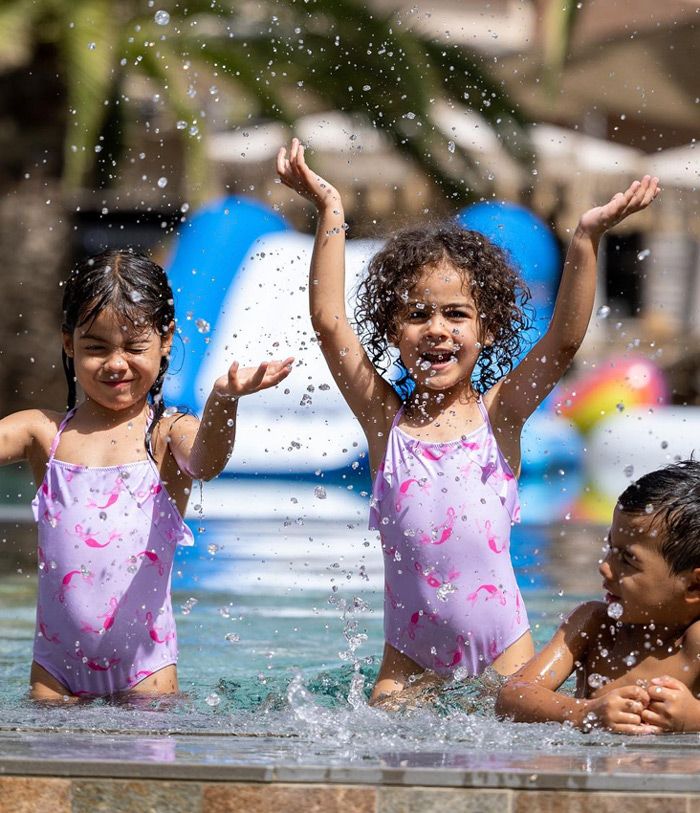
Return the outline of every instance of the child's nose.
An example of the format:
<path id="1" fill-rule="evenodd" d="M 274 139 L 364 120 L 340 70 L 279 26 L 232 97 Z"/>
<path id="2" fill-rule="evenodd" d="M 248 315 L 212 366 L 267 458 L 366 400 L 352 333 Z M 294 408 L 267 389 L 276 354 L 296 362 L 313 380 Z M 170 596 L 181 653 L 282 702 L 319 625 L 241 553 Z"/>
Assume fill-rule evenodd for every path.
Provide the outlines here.
<path id="1" fill-rule="evenodd" d="M 428 326 L 428 331 L 431 336 L 445 336 L 449 334 L 449 330 L 446 322 L 442 315 L 442 314 L 437 313 L 432 315 L 427 324 Z"/>
<path id="2" fill-rule="evenodd" d="M 105 364 L 106 368 L 119 370 L 125 367 L 126 362 L 121 352 L 115 351 L 110 353 L 106 360 Z"/>
<path id="3" fill-rule="evenodd" d="M 609 552 L 601 562 L 599 566 L 599 572 L 602 577 L 607 581 L 612 580 L 613 576 L 612 569 L 610 565 L 610 554 Z"/>

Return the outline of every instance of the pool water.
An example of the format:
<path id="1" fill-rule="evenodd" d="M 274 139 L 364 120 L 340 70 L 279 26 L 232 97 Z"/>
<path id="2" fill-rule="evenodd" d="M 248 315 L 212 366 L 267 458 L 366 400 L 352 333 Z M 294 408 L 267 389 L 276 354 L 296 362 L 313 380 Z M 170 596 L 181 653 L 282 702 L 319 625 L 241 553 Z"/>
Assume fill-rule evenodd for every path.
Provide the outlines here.
<path id="1" fill-rule="evenodd" d="M 591 743 L 592 737 L 554 725 L 526 726 L 495 721 L 492 705 L 499 682 L 496 674 L 448 686 L 438 700 L 421 698 L 397 713 L 369 707 L 366 700 L 377 673 L 382 649 L 382 561 L 376 534 L 366 531 L 364 503 L 324 498 L 322 508 L 297 508 L 281 516 L 255 510 L 221 519 L 209 501 L 210 518 L 198 510 L 189 522 L 196 532 L 196 547 L 178 552 L 173 579 L 173 603 L 178 623 L 180 698 L 117 704 L 99 700 L 73 707 L 42 706 L 26 699 L 34 629 L 36 579 L 32 567 L 15 568 L 0 579 L 0 729 L 30 731 L 50 729 L 97 732 L 224 733 L 239 735 L 287 737 L 308 743 L 348 744 L 348 759 L 393 747 L 448 750 L 477 745 L 533 749 L 559 743 Z M 579 567 L 580 546 L 574 538 L 561 546 L 560 533 L 519 527 L 512 538 L 512 553 L 537 646 L 547 641 L 563 614 L 585 597 L 556 588 L 561 575 Z M 586 568 L 594 572 L 599 545 L 590 543 Z M 614 741 L 608 734 L 595 734 L 596 743 Z"/>

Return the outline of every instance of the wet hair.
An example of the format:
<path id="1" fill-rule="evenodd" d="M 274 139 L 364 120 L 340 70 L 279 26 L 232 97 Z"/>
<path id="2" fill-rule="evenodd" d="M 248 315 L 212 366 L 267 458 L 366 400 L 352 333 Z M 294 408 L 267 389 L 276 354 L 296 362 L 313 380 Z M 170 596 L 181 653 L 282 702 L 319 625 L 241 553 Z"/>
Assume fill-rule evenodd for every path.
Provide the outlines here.
<path id="1" fill-rule="evenodd" d="M 521 353 L 525 340 L 524 332 L 532 325 L 528 306 L 530 292 L 504 252 L 483 234 L 462 228 L 457 222 L 449 221 L 440 224 L 400 230 L 391 237 L 386 244 L 370 261 L 367 274 L 358 287 L 357 305 L 354 316 L 357 330 L 372 362 L 380 373 L 386 373 L 392 363 L 389 348 L 398 332 L 409 291 L 416 283 L 425 267 L 447 262 L 462 272 L 479 314 L 480 335 L 491 340 L 481 348 L 473 384 L 482 394 L 513 368 L 513 360 Z M 411 390 L 410 373 L 399 359 L 393 362 L 398 366 L 400 374 L 395 385 L 405 398 Z"/>
<path id="2" fill-rule="evenodd" d="M 644 475 L 632 484 L 623 492 L 618 501 L 618 508 L 627 514 L 651 515 L 651 524 L 659 528 L 660 553 L 668 565 L 671 574 L 676 575 L 700 566 L 700 462 L 691 458 Z"/>
<path id="3" fill-rule="evenodd" d="M 90 323 L 105 309 L 110 308 L 137 329 L 150 328 L 162 337 L 166 336 L 175 317 L 173 293 L 163 268 L 143 255 L 127 250 L 108 250 L 86 260 L 74 269 L 64 285 L 62 331 L 72 335 L 76 328 Z M 148 393 L 153 409 L 153 416 L 145 438 L 147 452 L 152 456 L 151 445 L 152 434 L 165 409 L 162 393 L 162 388 L 169 361 L 168 356 L 162 356 L 157 377 Z M 68 388 L 67 409 L 72 409 L 76 403 L 76 384 L 74 362 L 64 351 L 61 355 Z"/>

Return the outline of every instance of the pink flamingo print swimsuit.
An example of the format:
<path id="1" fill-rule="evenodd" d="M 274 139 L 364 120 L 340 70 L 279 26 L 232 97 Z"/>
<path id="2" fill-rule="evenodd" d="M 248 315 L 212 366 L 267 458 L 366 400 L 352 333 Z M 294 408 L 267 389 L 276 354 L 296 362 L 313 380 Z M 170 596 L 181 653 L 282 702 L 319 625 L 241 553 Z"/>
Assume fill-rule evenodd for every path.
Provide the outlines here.
<path id="1" fill-rule="evenodd" d="M 398 412 L 390 431 L 385 458 L 375 480 L 370 510 L 370 528 L 380 531 L 385 567 L 384 629 L 386 642 L 424 668 L 448 677 L 458 668 L 475 677 L 530 628 L 508 550 L 512 523 L 519 521 L 520 508 L 515 477 L 498 447 L 485 406 L 479 398 L 479 407 L 485 422 L 474 431 L 454 441 L 438 443 L 421 441 L 403 432 L 398 425 L 403 409 Z"/>
<path id="2" fill-rule="evenodd" d="M 177 640 L 170 593 L 170 580 L 176 545 L 193 545 L 193 537 L 163 485 L 152 458 L 110 467 L 88 467 L 56 460 L 55 454 L 64 428 L 76 410 L 68 412 L 52 442 L 45 477 L 31 505 L 38 525 L 38 598 L 34 652 L 34 660 L 76 696 L 105 696 L 128 690 L 153 673 L 178 661 Z"/>

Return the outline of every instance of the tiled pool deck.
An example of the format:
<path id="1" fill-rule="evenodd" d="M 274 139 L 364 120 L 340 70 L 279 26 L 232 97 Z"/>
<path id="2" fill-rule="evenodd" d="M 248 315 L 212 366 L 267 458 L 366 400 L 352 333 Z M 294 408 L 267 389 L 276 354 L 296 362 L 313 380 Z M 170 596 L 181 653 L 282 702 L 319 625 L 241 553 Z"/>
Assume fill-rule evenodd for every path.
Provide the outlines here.
<path id="1" fill-rule="evenodd" d="M 428 813 L 556 813 L 566 811 L 612 813 L 700 813 L 700 738 L 696 735 L 620 740 L 620 745 L 523 754 L 465 749 L 459 752 L 388 753 L 364 759 L 357 755 L 349 762 L 342 752 L 302 743 L 292 738 L 223 736 L 219 733 L 163 736 L 25 731 L 0 731 L 0 812 L 119 813 L 123 811 L 183 813 L 222 813 L 229 810 L 250 813 Z"/>

